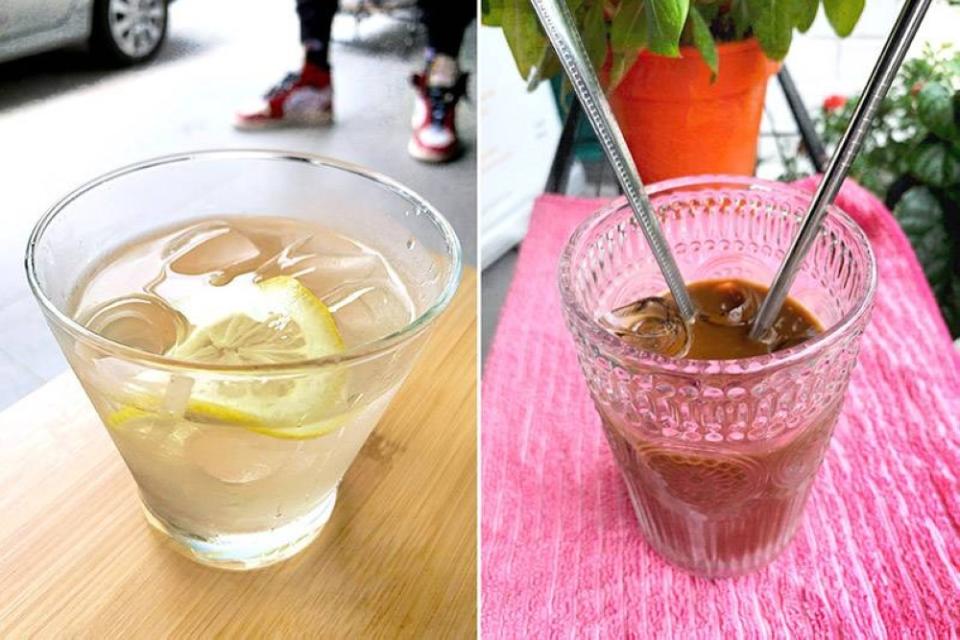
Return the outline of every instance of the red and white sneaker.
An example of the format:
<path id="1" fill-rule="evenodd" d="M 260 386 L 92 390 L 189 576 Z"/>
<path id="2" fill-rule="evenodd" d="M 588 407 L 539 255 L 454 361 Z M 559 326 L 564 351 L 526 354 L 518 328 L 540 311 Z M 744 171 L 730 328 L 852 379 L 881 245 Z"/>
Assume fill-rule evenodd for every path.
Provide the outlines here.
<path id="1" fill-rule="evenodd" d="M 467 75 L 459 72 L 455 62 L 451 57 L 439 55 L 431 63 L 424 74 L 414 74 L 410 81 L 418 91 L 411 123 L 413 133 L 408 145 L 408 151 L 412 157 L 423 162 L 440 163 L 451 161 L 461 154 L 462 148 L 457 135 L 455 120 L 456 107 L 459 100 L 466 92 Z"/>
<path id="2" fill-rule="evenodd" d="M 330 124 L 333 119 L 333 94 L 330 71 L 306 63 L 301 72 L 288 74 L 284 79 L 264 96 L 262 104 L 257 108 L 236 114 L 234 125 L 237 129 L 250 130 L 290 126 L 320 126 Z"/>

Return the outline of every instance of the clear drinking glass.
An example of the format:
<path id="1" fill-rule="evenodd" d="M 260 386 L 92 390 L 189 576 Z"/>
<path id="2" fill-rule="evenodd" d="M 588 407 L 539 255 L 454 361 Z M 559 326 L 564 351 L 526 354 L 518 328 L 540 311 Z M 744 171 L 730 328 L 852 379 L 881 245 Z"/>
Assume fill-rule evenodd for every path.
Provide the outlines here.
<path id="1" fill-rule="evenodd" d="M 148 522 L 174 540 L 180 549 L 200 562 L 224 568 L 245 569 L 266 566 L 297 553 L 315 538 L 332 513 L 340 480 L 410 370 L 431 325 L 452 299 L 461 275 L 461 247 L 450 225 L 431 205 L 402 185 L 359 167 L 315 156 L 265 151 L 211 151 L 165 157 L 128 167 L 94 180 L 65 197 L 41 219 L 30 238 L 25 259 L 29 283 L 62 350 L 108 430 L 137 483 Z M 71 317 L 71 297 L 84 273 L 114 248 L 153 230 L 180 222 L 224 215 L 282 216 L 314 222 L 361 242 L 380 253 L 407 284 L 417 318 L 395 333 L 328 357 L 286 364 L 214 365 L 180 361 L 125 346 L 91 332 Z M 311 414 L 337 427 L 330 436 L 286 440 L 234 425 L 223 425 L 189 416 L 184 408 L 193 388 L 243 389 L 253 385 L 329 384 L 336 379 L 340 392 L 318 394 Z M 160 399 L 161 409 L 143 416 L 143 398 Z"/>
<path id="2" fill-rule="evenodd" d="M 570 240 L 560 261 L 560 285 L 565 318 L 575 340 L 578 357 L 607 438 L 628 489 L 643 535 L 664 558 L 694 573 L 712 577 L 738 575 L 759 568 L 777 556 L 792 538 L 839 413 L 875 292 L 876 264 L 866 236 L 844 212 L 832 207 L 791 291 L 791 296 L 816 316 L 826 331 L 814 339 L 767 356 L 723 361 L 673 359 L 641 351 L 603 329 L 596 320 L 605 312 L 644 297 L 663 294 L 667 287 L 625 201 L 620 200 L 583 221 Z M 660 182 L 650 188 L 651 199 L 686 282 L 730 277 L 768 285 L 788 247 L 811 196 L 781 184 L 743 177 L 705 176 Z"/>

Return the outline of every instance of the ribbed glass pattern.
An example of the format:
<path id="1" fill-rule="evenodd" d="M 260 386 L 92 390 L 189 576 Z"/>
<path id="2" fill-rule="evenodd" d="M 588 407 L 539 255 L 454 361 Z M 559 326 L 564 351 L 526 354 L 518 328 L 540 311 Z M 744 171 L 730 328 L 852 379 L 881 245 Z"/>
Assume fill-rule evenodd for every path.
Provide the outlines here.
<path id="1" fill-rule="evenodd" d="M 638 350 L 601 328 L 595 319 L 606 311 L 647 296 L 662 294 L 666 286 L 625 203 L 619 202 L 582 223 L 561 259 L 561 286 L 565 316 L 577 346 L 579 360 L 613 452 L 628 487 L 641 529 L 649 542 L 665 558 L 696 573 L 711 576 L 734 575 L 756 569 L 774 558 L 790 540 L 832 433 L 857 354 L 858 339 L 866 323 L 876 279 L 874 260 L 864 233 L 842 212 L 832 209 L 790 294 L 813 313 L 827 330 L 820 337 L 793 348 L 762 357 L 722 361 L 670 359 Z M 709 177 L 661 183 L 652 190 L 652 201 L 687 282 L 726 276 L 768 284 L 790 243 L 809 197 L 782 185 L 741 178 Z"/>

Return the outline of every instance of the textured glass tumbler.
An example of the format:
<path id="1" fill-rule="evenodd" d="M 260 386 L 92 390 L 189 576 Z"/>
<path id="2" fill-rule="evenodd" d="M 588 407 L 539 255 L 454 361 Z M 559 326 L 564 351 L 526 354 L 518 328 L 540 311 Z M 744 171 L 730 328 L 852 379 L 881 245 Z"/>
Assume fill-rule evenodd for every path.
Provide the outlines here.
<path id="1" fill-rule="evenodd" d="M 667 288 L 628 206 L 622 199 L 584 221 L 572 236 L 560 260 L 560 286 L 566 322 L 575 340 L 579 360 L 609 443 L 626 484 L 644 537 L 664 558 L 696 574 L 713 577 L 738 575 L 757 569 L 777 556 L 793 536 L 838 416 L 872 302 L 877 268 L 866 236 L 842 211 L 832 207 L 790 294 L 818 318 L 825 332 L 798 346 L 761 357 L 719 361 L 672 359 L 638 350 L 600 327 L 596 318 L 605 312 L 644 297 L 663 294 Z M 738 177 L 705 176 L 661 182 L 650 188 L 651 199 L 686 282 L 730 277 L 768 285 L 790 244 L 810 196 L 778 183 Z"/>
<path id="2" fill-rule="evenodd" d="M 213 151 L 162 158 L 119 170 L 85 185 L 56 204 L 37 225 L 29 241 L 26 258 L 29 283 L 58 342 L 137 483 L 148 522 L 174 540 L 178 549 L 199 562 L 231 570 L 257 568 L 285 559 L 310 544 L 330 517 L 341 479 L 410 370 L 431 325 L 449 303 L 459 283 L 461 260 L 460 245 L 449 223 L 422 198 L 389 179 L 348 164 L 312 156 L 262 151 Z M 85 273 L 118 246 L 159 228 L 222 215 L 275 216 L 302 220 L 353 238 L 382 255 L 405 283 L 416 311 L 416 319 L 390 335 L 327 357 L 291 363 L 217 365 L 179 361 L 113 342 L 88 330 L 71 317 L 71 298 Z M 309 395 L 316 406 L 303 406 L 301 393 L 294 408 L 325 428 L 320 436 L 299 438 L 274 437 L 229 419 L 230 406 L 217 410 L 223 422 L 190 410 L 194 389 L 223 389 L 225 396 L 255 388 L 337 390 Z M 271 406 L 283 411 L 283 396 Z"/>

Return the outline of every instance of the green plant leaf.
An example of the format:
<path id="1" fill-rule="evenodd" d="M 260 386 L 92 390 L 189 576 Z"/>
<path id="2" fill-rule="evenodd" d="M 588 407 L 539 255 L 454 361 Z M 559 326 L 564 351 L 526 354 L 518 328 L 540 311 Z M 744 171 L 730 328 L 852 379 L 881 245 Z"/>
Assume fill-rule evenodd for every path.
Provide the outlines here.
<path id="1" fill-rule="evenodd" d="M 753 29 L 763 51 L 770 59 L 781 60 L 786 56 L 790 46 L 794 24 L 792 11 L 789 10 L 791 0 L 746 0 L 753 20 Z"/>
<path id="2" fill-rule="evenodd" d="M 707 0 L 707 2 L 699 2 L 695 0 L 690 7 L 695 6 L 701 15 L 708 24 L 712 23 L 715 18 L 720 14 L 721 2 L 711 2 Z"/>
<path id="3" fill-rule="evenodd" d="M 587 7 L 581 23 L 581 29 L 580 34 L 587 51 L 590 60 L 596 69 L 600 69 L 607 51 L 607 27 L 604 15 L 604 2 L 596 1 Z"/>
<path id="4" fill-rule="evenodd" d="M 960 160 L 956 156 L 954 151 L 945 143 L 934 141 L 922 143 L 912 151 L 908 159 L 910 174 L 920 181 L 933 187 L 948 188 L 960 184 Z"/>
<path id="5" fill-rule="evenodd" d="M 729 12 L 732 18 L 734 26 L 735 39 L 739 40 L 744 38 L 751 27 L 751 18 L 748 0 L 732 0 Z"/>
<path id="6" fill-rule="evenodd" d="M 793 0 L 792 7 L 793 23 L 800 32 L 807 32 L 815 20 L 819 5 L 819 0 Z"/>
<path id="7" fill-rule="evenodd" d="M 539 59 L 531 68 L 531 71 L 527 79 L 527 87 L 529 91 L 533 91 L 542 81 L 547 80 L 557 74 L 562 73 L 562 66 L 551 44 L 548 42 L 545 46 Z"/>
<path id="8" fill-rule="evenodd" d="M 954 92 L 948 87 L 942 84 L 934 82 L 927 82 L 917 96 L 917 114 L 920 121 L 926 128 L 941 138 L 960 141 L 960 127 L 958 121 L 960 114 L 955 107 L 955 103 L 960 96 L 960 92 Z"/>
<path id="9" fill-rule="evenodd" d="M 534 9 L 528 0 L 501 0 L 503 4 L 500 13 L 500 24 L 512 53 L 519 72 L 522 78 L 528 79 L 533 66 L 537 64 L 542 57 L 544 48 L 547 44 L 547 40 L 541 31 Z"/>
<path id="10" fill-rule="evenodd" d="M 610 42 L 612 54 L 612 63 L 608 90 L 612 91 L 621 81 L 628 70 L 633 66 L 640 52 L 646 48 L 648 39 L 647 15 L 644 10 L 643 0 L 622 0 L 618 10 L 613 18 L 610 29 Z"/>
<path id="11" fill-rule="evenodd" d="M 504 0 L 481 0 L 481 23 L 487 26 L 497 27 L 501 26 L 502 15 Z"/>
<path id="12" fill-rule="evenodd" d="M 613 91 L 620 83 L 626 74 L 635 63 L 639 55 L 639 51 L 634 52 L 620 53 L 614 52 L 612 55 L 612 61 L 609 81 L 607 89 L 608 92 Z"/>
<path id="13" fill-rule="evenodd" d="M 859 19 L 864 8 L 865 0 L 823 0 L 824 8 L 827 18 L 834 30 L 839 36 L 844 37 L 848 36 L 852 31 Z"/>
<path id="14" fill-rule="evenodd" d="M 916 186 L 906 191 L 896 205 L 893 212 L 914 249 L 930 284 L 939 297 L 951 284 L 951 251 L 952 243 L 944 224 L 944 212 L 936 196 L 926 186 Z"/>
<path id="15" fill-rule="evenodd" d="M 672 57 L 679 57 L 679 39 L 689 11 L 689 0 L 645 0 L 644 5 L 648 26 L 648 49 L 657 54 Z"/>
<path id="16" fill-rule="evenodd" d="M 626 53 L 634 49 L 641 50 L 647 46 L 648 38 L 648 32 L 647 15 L 644 9 L 644 0 L 622 0 L 618 10 L 611 23 L 610 34 L 611 49 L 615 52 Z"/>
<path id="17" fill-rule="evenodd" d="M 703 57 L 712 73 L 712 80 L 715 79 L 718 72 L 719 64 L 718 54 L 716 45 L 710 31 L 709 25 L 701 13 L 698 6 L 694 5 L 689 13 L 689 19 L 692 25 L 693 44 Z"/>

